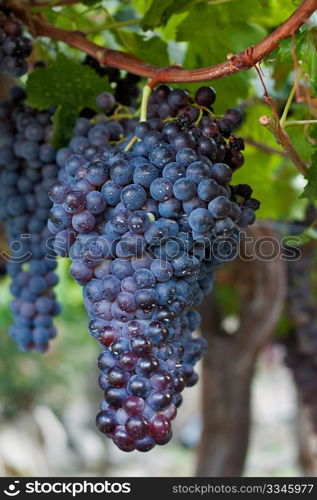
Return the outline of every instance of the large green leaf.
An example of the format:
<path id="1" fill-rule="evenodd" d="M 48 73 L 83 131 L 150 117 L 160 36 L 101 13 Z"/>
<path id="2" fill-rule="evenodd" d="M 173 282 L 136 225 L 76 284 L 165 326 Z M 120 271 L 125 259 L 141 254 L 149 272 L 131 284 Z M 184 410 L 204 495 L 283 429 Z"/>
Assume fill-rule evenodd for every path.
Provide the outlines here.
<path id="1" fill-rule="evenodd" d="M 101 2 L 101 0 L 82 0 L 82 3 L 89 6 L 92 6 L 96 4 L 100 4 Z"/>
<path id="2" fill-rule="evenodd" d="M 79 112 L 87 106 L 96 110 L 95 99 L 98 94 L 106 90 L 110 90 L 108 79 L 104 77 L 102 79 L 91 67 L 81 65 L 79 62 L 69 59 L 60 53 L 55 62 L 50 66 L 46 68 L 38 68 L 29 75 L 26 88 L 28 99 L 28 104 L 36 109 L 43 110 L 53 106 L 57 108 L 57 112 L 54 121 L 54 137 L 53 141 L 55 146 L 61 146 L 65 144 L 70 137 L 74 121 Z"/>
<path id="3" fill-rule="evenodd" d="M 174 3 L 179 3 L 172 0 L 164 0 L 156 1 L 158 0 L 153 0 L 143 19 L 142 24 L 142 28 L 145 30 L 152 29 L 163 24 L 168 20 L 166 17 L 166 13 Z"/>
<path id="4" fill-rule="evenodd" d="M 143 60 L 148 63 L 161 66 L 167 66 L 169 63 L 167 44 L 160 37 L 156 36 L 149 38 L 131 31 L 117 29 L 113 32 L 119 44 L 123 37 L 126 46 L 129 47 L 129 52 L 135 56 Z"/>
<path id="5" fill-rule="evenodd" d="M 53 116 L 53 132 L 52 145 L 58 148 L 63 146 L 67 144 L 72 135 L 73 126 L 75 122 L 79 112 L 78 108 L 71 108 L 59 105 L 56 110 Z"/>
<path id="6" fill-rule="evenodd" d="M 312 163 L 305 178 L 308 180 L 307 184 L 301 196 L 301 198 L 306 198 L 313 201 L 317 199 L 317 151 L 316 149 L 314 153 L 312 156 Z"/>
<path id="7" fill-rule="evenodd" d="M 317 39 L 316 26 L 308 28 L 303 27 L 296 37 L 286 39 L 281 42 L 273 55 L 268 56 L 271 58 L 275 57 L 277 58 L 276 65 L 277 66 L 281 63 L 288 64 L 292 70 L 294 63 L 293 57 L 296 53 L 296 57 L 299 62 L 301 72 L 305 74 L 310 81 L 316 93 L 317 81 Z"/>
<path id="8" fill-rule="evenodd" d="M 236 53 L 240 51 L 263 38 L 265 32 L 253 23 L 238 21 L 233 23 L 228 31 L 225 21 L 219 22 L 218 17 L 215 23 L 215 8 L 210 5 L 200 3 L 196 5 L 178 27 L 177 32 L 177 40 L 189 42 L 184 64 L 188 68 L 194 68 L 206 66 L 210 66 L 225 60 L 228 53 Z M 248 72 L 240 72 L 235 75 L 213 82 L 212 84 L 218 92 L 218 96 L 215 107 L 217 111 L 222 112 L 228 107 L 234 105 L 237 99 L 242 99 L 246 98 L 249 92 L 249 79 L 252 73 Z M 192 89 L 197 88 L 200 84 L 196 85 L 186 86 Z"/>
<path id="9" fill-rule="evenodd" d="M 166 24 L 173 14 L 187 7 L 192 7 L 192 5 L 201 1 L 202 0 L 152 0 L 151 4 L 147 11 L 146 11 L 141 25 L 144 30 L 154 29 L 155 28 Z"/>

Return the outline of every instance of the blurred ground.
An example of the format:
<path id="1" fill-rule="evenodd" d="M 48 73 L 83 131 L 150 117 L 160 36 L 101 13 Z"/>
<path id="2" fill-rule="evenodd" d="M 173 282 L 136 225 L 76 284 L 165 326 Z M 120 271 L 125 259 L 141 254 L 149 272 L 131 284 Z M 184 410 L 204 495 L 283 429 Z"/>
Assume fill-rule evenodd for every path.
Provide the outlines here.
<path id="1" fill-rule="evenodd" d="M 97 372 L 86 373 L 85 380 L 77 394 L 72 393 L 66 398 L 64 410 L 58 416 L 46 405 L 36 405 L 32 410 L 19 412 L 12 419 L 3 419 L 0 426 L 0 475 L 21 475 L 52 476 L 56 475 L 152 476 L 194 476 L 195 458 L 195 450 L 182 445 L 182 441 L 192 444 L 197 440 L 199 433 L 199 386 L 185 391 L 185 402 L 174 425 L 175 429 L 173 441 L 168 445 L 146 454 L 135 452 L 128 454 L 122 453 L 104 439 L 94 428 L 94 416 L 98 407 L 98 401 L 101 395 L 96 386 L 95 379 Z M 302 474 L 297 463 L 297 407 L 296 394 L 289 371 L 283 366 L 281 348 L 274 346 L 266 350 L 260 358 L 253 387 L 251 442 L 245 472 L 245 476 L 298 476 Z"/>

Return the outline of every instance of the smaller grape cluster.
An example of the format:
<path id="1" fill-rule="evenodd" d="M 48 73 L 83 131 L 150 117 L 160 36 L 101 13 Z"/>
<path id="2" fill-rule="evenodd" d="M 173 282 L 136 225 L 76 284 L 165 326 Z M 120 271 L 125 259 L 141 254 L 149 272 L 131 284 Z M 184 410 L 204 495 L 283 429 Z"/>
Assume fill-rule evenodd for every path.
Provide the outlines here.
<path id="1" fill-rule="evenodd" d="M 28 72 L 28 67 L 26 58 L 30 56 L 33 48 L 31 39 L 23 35 L 23 26 L 16 18 L 12 12 L 11 9 L 5 6 L 5 2 L 0 2 L 0 71 L 6 72 L 15 77 L 20 77 Z"/>
<path id="2" fill-rule="evenodd" d="M 156 116 L 137 124 L 134 132 L 138 140 L 129 151 L 121 150 L 126 141 L 110 144 L 127 133 L 122 124 L 113 125 L 112 120 L 106 117 L 91 121 L 84 117 L 78 118 L 70 145 L 57 152 L 57 161 L 60 166 L 59 180 L 48 192 L 53 205 L 48 228 L 55 234 L 55 252 L 71 258 L 70 275 L 83 287 L 84 303 L 90 319 L 89 331 L 103 349 L 98 362 L 101 373 L 98 383 L 105 394 L 97 420 L 97 427 L 123 451 L 146 451 L 171 440 L 171 424 L 182 401 L 181 393 L 185 387 L 194 385 L 199 379 L 194 367 L 206 348 L 206 342 L 193 334 L 200 322 L 199 314 L 190 308 L 197 306 L 212 288 L 214 271 L 223 261 L 223 246 L 238 246 L 239 227 L 253 223 L 257 202 L 251 198 L 252 190 L 245 185 L 230 188 L 231 176 L 237 165 L 225 163 L 233 150 L 240 153 L 242 142 L 230 135 L 228 143 L 220 133 L 219 122 L 212 116 L 204 115 L 205 104 L 192 105 L 186 91 L 160 86 L 154 95 L 162 93 L 173 104 L 175 120 L 164 121 Z M 110 95 L 104 92 L 97 100 L 97 106 L 107 112 L 114 105 Z M 239 111 L 231 110 L 226 115 L 232 129 L 242 120 Z M 204 86 L 196 95 L 196 101 L 202 102 L 204 95 L 215 91 Z M 191 107 L 197 111 L 195 117 L 183 114 L 184 109 Z M 203 132 L 208 123 L 214 128 L 212 137 Z M 149 106 L 150 116 L 155 107 L 152 100 Z"/>
<path id="3" fill-rule="evenodd" d="M 15 299 L 10 303 L 13 316 L 13 324 L 10 329 L 10 334 L 22 350 L 34 349 L 40 353 L 47 349 L 49 340 L 55 337 L 56 331 L 53 325 L 53 316 L 59 313 L 60 309 L 56 301 L 53 289 L 59 279 L 54 271 L 56 267 L 55 253 L 49 249 L 49 241 L 52 236 L 47 227 L 47 222 L 51 205 L 47 192 L 52 183 L 56 181 L 58 168 L 55 162 L 55 150 L 49 143 L 52 131 L 51 119 L 52 111 L 39 112 L 29 107 L 23 102 L 25 97 L 23 89 L 13 87 L 10 100 L 0 103 L 0 124 L 1 136 L 0 159 L 1 172 L 0 177 L 0 219 L 6 222 L 10 253 L 7 257 L 7 271 L 11 279 L 10 290 Z"/>

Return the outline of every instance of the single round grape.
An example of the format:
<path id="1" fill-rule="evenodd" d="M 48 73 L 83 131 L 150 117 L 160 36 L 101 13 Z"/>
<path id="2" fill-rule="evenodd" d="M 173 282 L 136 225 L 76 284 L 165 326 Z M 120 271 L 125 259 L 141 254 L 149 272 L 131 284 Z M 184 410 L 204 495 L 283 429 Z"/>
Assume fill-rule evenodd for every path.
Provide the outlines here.
<path id="1" fill-rule="evenodd" d="M 133 180 L 134 184 L 138 184 L 145 188 L 149 188 L 154 179 L 158 178 L 159 174 L 159 170 L 152 164 L 147 162 L 145 158 L 141 158 L 138 162 L 136 162 L 137 158 L 134 158 L 135 166 L 133 174 Z"/>
<path id="2" fill-rule="evenodd" d="M 177 180 L 176 180 L 173 187 L 173 193 L 175 197 L 179 200 L 183 201 L 187 201 L 191 199 L 196 193 L 196 183 L 191 180 L 187 178 L 182 178 Z"/>
<path id="3" fill-rule="evenodd" d="M 154 309 L 157 304 L 158 298 L 157 293 L 153 288 L 150 288 L 146 289 L 142 289 L 137 291 L 135 295 L 135 298 L 137 307 L 144 311 L 149 313 L 154 310 Z"/>
<path id="4" fill-rule="evenodd" d="M 189 99 L 188 94 L 185 90 L 181 89 L 174 89 L 169 93 L 168 100 L 168 104 L 173 108 L 181 108 L 187 106 L 189 103 Z"/>
<path id="5" fill-rule="evenodd" d="M 247 207 L 245 208 L 243 208 L 241 212 L 241 215 L 237 223 L 239 226 L 240 227 L 246 227 L 246 226 L 254 223 L 255 219 L 255 214 L 253 209 Z"/>
<path id="6" fill-rule="evenodd" d="M 203 208 L 196 208 L 189 216 L 189 224 L 192 229 L 198 232 L 204 232 L 210 230 L 213 224 L 213 218 L 208 210 Z"/>
<path id="7" fill-rule="evenodd" d="M 150 381 L 151 387 L 156 390 L 163 390 L 170 389 L 173 385 L 173 379 L 169 372 L 163 370 L 159 370 L 151 376 Z"/>
<path id="8" fill-rule="evenodd" d="M 131 372 L 134 371 L 138 358 L 136 354 L 130 351 L 124 351 L 119 355 L 118 360 L 118 364 L 123 370 L 127 372 Z"/>
<path id="9" fill-rule="evenodd" d="M 157 168 L 162 169 L 169 163 L 174 160 L 174 155 L 172 150 L 169 146 L 165 145 L 160 145 L 151 150 L 149 157 L 150 162 L 156 166 Z"/>
<path id="10" fill-rule="evenodd" d="M 203 202 L 208 202 L 220 195 L 220 191 L 219 186 L 215 180 L 213 179 L 204 179 L 198 184 L 197 191 L 198 196 Z"/>
<path id="11" fill-rule="evenodd" d="M 135 416 L 128 418 L 127 422 L 126 420 L 125 428 L 127 432 L 133 439 L 137 440 L 142 439 L 146 436 L 148 425 L 148 421 L 144 417 L 138 416 Z"/>
<path id="12" fill-rule="evenodd" d="M 121 280 L 127 277 L 132 276 L 134 271 L 130 262 L 126 260 L 122 259 L 115 259 L 111 264 L 111 270 L 114 276 L 119 280 Z"/>
<path id="13" fill-rule="evenodd" d="M 103 411 L 99 413 L 98 414 L 96 418 L 96 424 L 98 428 L 102 433 L 107 434 L 111 434 L 115 429 L 117 424 L 115 416 L 115 412 L 112 410 L 108 410 L 110 411 Z"/>
<path id="14" fill-rule="evenodd" d="M 101 296 L 105 299 L 112 302 L 114 301 L 121 290 L 120 284 L 120 280 L 119 278 L 109 274 L 102 279 L 100 280 L 100 284 Z"/>
<path id="15" fill-rule="evenodd" d="M 232 176 L 232 171 L 230 167 L 224 163 L 215 163 L 212 168 L 211 171 L 211 177 L 218 183 L 222 185 L 226 185 L 230 183 Z"/>
<path id="16" fill-rule="evenodd" d="M 163 178 L 159 178 L 157 179 L 156 179 L 151 183 L 150 190 L 151 195 L 155 200 L 160 202 L 165 201 L 169 199 L 173 196 L 173 184 L 168 180 Z"/>
<path id="17" fill-rule="evenodd" d="M 113 387 L 121 387 L 125 386 L 127 378 L 125 372 L 121 369 L 117 367 L 112 367 L 107 371 L 106 376 L 107 382 Z"/>
<path id="18" fill-rule="evenodd" d="M 151 374 L 155 372 L 159 368 L 159 364 L 158 359 L 153 356 L 150 356 L 146 357 L 140 357 L 140 358 L 135 369 L 136 373 L 147 377 Z"/>
<path id="19" fill-rule="evenodd" d="M 129 415 L 133 416 L 142 415 L 144 408 L 145 402 L 144 404 L 144 399 L 141 398 L 136 396 L 128 396 L 125 401 L 124 404 L 124 409 L 127 413 Z"/>
<path id="20" fill-rule="evenodd" d="M 127 161 L 120 161 L 119 159 L 119 161 L 112 165 L 110 169 L 110 174 L 111 180 L 122 186 L 124 186 L 130 184 L 133 178 L 134 170 L 134 166 L 130 163 Z"/>
<path id="21" fill-rule="evenodd" d="M 74 214 L 80 212 L 85 206 L 85 199 L 86 201 L 85 194 L 80 191 L 79 191 L 72 190 L 67 192 L 65 196 L 65 200 L 63 206 L 66 212 L 72 214 Z"/>
<path id="22" fill-rule="evenodd" d="M 134 296 L 133 294 L 126 292 L 121 292 L 117 297 L 117 302 L 119 307 L 124 311 L 128 313 L 131 313 L 135 311 L 136 307 Z"/>
<path id="23" fill-rule="evenodd" d="M 148 269 L 144 268 L 143 268 L 136 270 L 133 275 L 136 284 L 139 289 L 145 288 L 149 288 L 154 287 L 156 282 L 154 274 Z"/>
<path id="24" fill-rule="evenodd" d="M 121 195 L 121 200 L 125 207 L 130 210 L 138 210 L 142 207 L 146 200 L 147 196 L 145 190 L 140 185 L 134 184 L 130 184 L 132 185 L 127 186 L 122 190 Z"/>
<path id="25" fill-rule="evenodd" d="M 215 102 L 216 98 L 216 92 L 212 87 L 202 86 L 196 91 L 195 95 L 195 99 L 196 103 L 200 106 L 209 107 Z"/>
<path id="26" fill-rule="evenodd" d="M 135 448 L 134 444 L 134 440 L 129 436 L 125 430 L 124 426 L 117 426 L 113 434 L 113 441 L 122 451 L 129 452 L 133 451 Z"/>
<path id="27" fill-rule="evenodd" d="M 173 274 L 173 269 L 171 263 L 166 260 L 157 259 L 152 262 L 152 263 L 150 268 L 155 278 L 158 282 L 164 282 L 169 281 Z"/>
<path id="28" fill-rule="evenodd" d="M 145 452 L 149 451 L 154 448 L 155 444 L 156 444 L 154 439 L 149 436 L 145 436 L 145 437 L 141 439 L 135 440 L 134 444 L 136 449 L 141 452 Z"/>
<path id="29" fill-rule="evenodd" d="M 146 335 L 153 344 L 157 346 L 162 344 L 167 340 L 168 336 L 169 335 L 168 330 L 165 325 L 161 322 L 157 321 L 152 321 L 147 325 L 145 333 Z"/>
<path id="30" fill-rule="evenodd" d="M 157 411 L 163 410 L 169 407 L 173 400 L 173 396 L 171 391 L 153 391 L 155 392 L 151 392 L 151 393 L 147 399 L 147 403 L 148 403 L 150 407 Z M 160 436 L 162 435 L 158 432 L 156 435 L 155 431 L 151 429 L 151 434 L 155 439 L 155 435 Z"/>
<path id="31" fill-rule="evenodd" d="M 99 94 L 96 99 L 96 103 L 97 107 L 98 107 L 106 111 L 106 112 L 110 112 L 115 105 L 115 100 L 112 94 L 111 94 L 107 92 L 102 92 L 104 93 Z"/>
<path id="32" fill-rule="evenodd" d="M 234 128 L 236 128 L 241 124 L 243 119 L 243 115 L 240 109 L 238 108 L 230 108 L 224 113 L 223 117 L 225 120 L 229 120 L 233 124 Z"/>
<path id="33" fill-rule="evenodd" d="M 102 186 L 101 191 L 101 193 L 105 201 L 110 205 L 114 207 L 120 202 L 120 198 L 122 189 L 123 188 L 116 183 L 116 182 L 112 181 L 108 181 Z"/>
<path id="34" fill-rule="evenodd" d="M 127 394 L 126 390 L 123 388 L 119 388 L 111 387 L 107 389 L 106 388 L 104 398 L 105 396 L 105 400 L 111 407 L 116 408 L 121 408 L 123 404 L 123 402 Z"/>
<path id="35" fill-rule="evenodd" d="M 176 122 L 172 121 L 165 124 L 162 131 L 163 136 L 164 136 L 168 139 L 174 137 L 178 134 L 179 134 L 181 130 L 179 124 Z"/>
<path id="36" fill-rule="evenodd" d="M 106 207 L 106 202 L 101 192 L 97 191 L 92 191 L 87 194 L 86 199 L 86 209 L 90 212 L 95 215 L 104 212 L 104 211 Z"/>
<path id="37" fill-rule="evenodd" d="M 210 169 L 207 164 L 201 161 L 197 161 L 192 163 L 188 166 L 188 167 L 186 171 L 186 177 L 191 180 L 197 184 L 198 184 L 204 179 L 209 178 L 211 177 L 211 173 Z"/>
<path id="38" fill-rule="evenodd" d="M 131 378 L 127 388 L 129 394 L 140 397 L 144 398 L 150 393 L 151 389 L 151 388 L 149 380 L 144 377 L 142 377 L 138 375 L 135 375 L 131 377 Z"/>
<path id="39" fill-rule="evenodd" d="M 218 196 L 218 197 L 211 200 L 208 206 L 208 209 L 212 217 L 216 218 L 216 219 L 224 217 L 226 217 L 230 214 L 231 208 L 231 203 L 229 199 L 223 196 Z"/>
<path id="40" fill-rule="evenodd" d="M 146 232 L 150 225 L 150 220 L 148 215 L 147 212 L 143 211 L 136 211 L 132 213 L 131 213 L 129 217 L 128 223 L 128 227 L 130 231 L 133 231 L 142 233 Z"/>
<path id="41" fill-rule="evenodd" d="M 94 228 L 95 224 L 95 218 L 91 213 L 86 210 L 84 210 L 76 214 L 72 217 L 72 225 L 74 229 L 80 233 L 88 233 Z"/>
<path id="42" fill-rule="evenodd" d="M 132 352 L 139 357 L 146 357 L 150 355 L 152 347 L 152 344 L 149 339 L 142 335 L 138 335 L 140 336 L 136 336 L 132 339 L 130 343 L 130 347 Z"/>
<path id="43" fill-rule="evenodd" d="M 163 202 L 159 202 L 159 213 L 161 217 L 173 219 L 175 218 L 176 219 L 181 215 L 182 211 L 182 205 L 180 201 L 174 197 L 173 197 L 168 200 Z"/>

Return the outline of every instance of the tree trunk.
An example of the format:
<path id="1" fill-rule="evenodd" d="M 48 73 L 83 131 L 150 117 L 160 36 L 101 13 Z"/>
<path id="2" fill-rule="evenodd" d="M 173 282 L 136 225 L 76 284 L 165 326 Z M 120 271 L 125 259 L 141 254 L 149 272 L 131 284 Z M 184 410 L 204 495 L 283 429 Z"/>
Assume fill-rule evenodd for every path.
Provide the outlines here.
<path id="1" fill-rule="evenodd" d="M 208 341 L 208 350 L 203 362 L 203 431 L 198 449 L 197 476 L 221 477 L 242 475 L 249 440 L 250 418 L 250 400 L 251 384 L 258 353 L 273 332 L 280 315 L 284 302 L 286 286 L 285 265 L 278 255 L 271 260 L 238 260 L 236 264 L 227 267 L 227 271 L 221 271 L 220 278 L 236 288 L 239 296 L 239 327 L 235 333 L 229 334 L 223 330 L 221 323 L 222 319 L 220 308 L 214 297 L 208 297 L 201 307 L 202 317 L 202 334 Z M 252 229 L 252 239 L 274 236 L 269 226 Z M 246 254 L 249 255 L 253 244 L 248 242 Z"/>
<path id="2" fill-rule="evenodd" d="M 250 384 L 252 379 L 253 367 L 249 367 L 243 373 L 239 373 L 239 365 L 236 353 L 236 345 L 232 338 L 223 335 L 219 335 L 220 325 L 216 318 L 220 319 L 214 299 L 208 301 L 208 316 L 204 314 L 203 327 L 203 333 L 208 342 L 209 347 L 203 362 L 203 402 L 202 406 L 204 425 L 199 447 L 197 476 L 224 476 L 241 475 L 248 444 L 250 411 Z"/>

